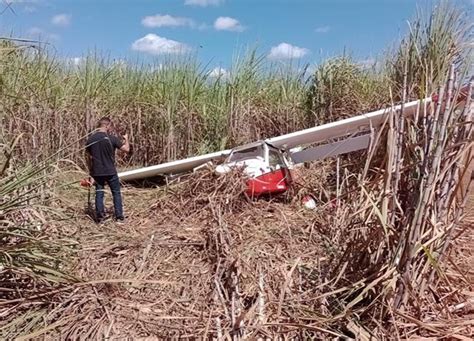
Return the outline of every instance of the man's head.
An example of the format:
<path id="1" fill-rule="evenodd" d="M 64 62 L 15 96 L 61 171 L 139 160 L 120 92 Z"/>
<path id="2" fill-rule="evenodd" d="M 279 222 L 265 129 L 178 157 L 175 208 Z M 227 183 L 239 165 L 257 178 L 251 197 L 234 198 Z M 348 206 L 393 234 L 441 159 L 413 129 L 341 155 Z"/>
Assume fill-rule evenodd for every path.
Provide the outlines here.
<path id="1" fill-rule="evenodd" d="M 98 121 L 97 128 L 104 131 L 110 131 L 112 127 L 112 123 L 109 117 L 103 117 Z"/>

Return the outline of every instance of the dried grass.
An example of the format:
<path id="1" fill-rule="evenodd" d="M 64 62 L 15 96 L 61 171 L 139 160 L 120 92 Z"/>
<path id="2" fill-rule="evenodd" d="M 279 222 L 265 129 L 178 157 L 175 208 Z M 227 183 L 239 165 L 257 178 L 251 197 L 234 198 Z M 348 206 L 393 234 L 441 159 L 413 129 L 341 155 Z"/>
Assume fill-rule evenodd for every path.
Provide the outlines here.
<path id="1" fill-rule="evenodd" d="M 273 335 L 286 327 L 272 324 L 284 322 L 305 322 L 291 318 L 302 300 L 297 293 L 309 290 L 309 281 L 319 282 L 320 270 L 324 261 L 317 220 L 322 220 L 321 212 L 308 212 L 294 204 L 288 204 L 280 199 L 276 201 L 250 201 L 242 195 L 243 183 L 239 173 L 219 178 L 211 172 L 203 171 L 175 186 L 154 201 L 149 200 L 140 211 L 131 211 L 133 224 L 122 229 L 112 223 L 101 226 L 89 225 L 76 232 L 79 244 L 84 246 L 79 253 L 74 271 L 77 276 L 88 281 L 40 298 L 38 304 L 60 314 L 51 313 L 44 318 L 50 321 L 64 321 L 59 329 L 63 338 L 74 338 L 88 330 L 93 338 L 106 336 L 110 332 L 116 337 L 138 337 L 144 335 L 154 335 L 159 337 L 229 335 L 238 336 Z M 127 198 L 135 192 L 140 197 L 144 190 L 127 189 Z M 98 329 L 91 331 L 91 326 L 98 324 Z"/>

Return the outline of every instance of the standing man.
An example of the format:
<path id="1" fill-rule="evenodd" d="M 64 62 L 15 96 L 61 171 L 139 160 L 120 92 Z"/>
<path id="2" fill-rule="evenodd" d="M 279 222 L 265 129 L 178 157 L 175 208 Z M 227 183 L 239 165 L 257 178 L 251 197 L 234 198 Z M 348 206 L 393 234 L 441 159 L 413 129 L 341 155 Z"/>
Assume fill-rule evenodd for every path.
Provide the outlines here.
<path id="1" fill-rule="evenodd" d="M 115 150 L 118 149 L 129 154 L 130 147 L 127 133 L 124 136 L 124 142 L 120 141 L 117 137 L 110 134 L 112 130 L 112 122 L 108 117 L 104 117 L 99 120 L 97 129 L 94 133 L 90 135 L 86 143 L 86 158 L 90 174 L 94 180 L 96 189 L 95 198 L 96 219 L 98 223 L 105 219 L 104 195 L 106 183 L 111 189 L 113 199 L 115 220 L 120 223 L 124 220 L 120 183 L 115 165 Z"/>

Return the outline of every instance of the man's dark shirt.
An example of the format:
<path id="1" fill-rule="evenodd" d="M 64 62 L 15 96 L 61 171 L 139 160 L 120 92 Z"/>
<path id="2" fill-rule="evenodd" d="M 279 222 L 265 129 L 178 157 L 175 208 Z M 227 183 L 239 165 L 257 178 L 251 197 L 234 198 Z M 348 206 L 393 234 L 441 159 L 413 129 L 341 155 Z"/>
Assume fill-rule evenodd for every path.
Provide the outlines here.
<path id="1" fill-rule="evenodd" d="M 92 168 L 90 171 L 90 176 L 108 176 L 118 174 L 115 165 L 115 149 L 120 149 L 122 146 L 122 142 L 117 137 L 101 132 L 96 132 L 90 135 L 86 143 L 86 149 L 90 154 L 92 161 Z"/>

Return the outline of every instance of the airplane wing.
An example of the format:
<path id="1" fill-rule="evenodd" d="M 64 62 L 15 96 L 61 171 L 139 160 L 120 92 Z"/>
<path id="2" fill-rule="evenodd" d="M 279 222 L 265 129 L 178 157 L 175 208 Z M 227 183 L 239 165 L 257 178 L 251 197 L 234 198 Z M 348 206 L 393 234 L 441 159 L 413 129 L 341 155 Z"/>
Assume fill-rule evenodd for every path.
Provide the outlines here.
<path id="1" fill-rule="evenodd" d="M 153 177 L 161 175 L 173 175 L 188 172 L 199 166 L 211 161 L 220 162 L 224 161 L 226 157 L 230 154 L 231 150 L 226 150 L 217 152 L 189 158 L 165 163 L 153 166 L 121 172 L 118 175 L 121 180 L 128 181 L 136 180 Z"/>
<path id="2" fill-rule="evenodd" d="M 407 117 L 413 116 L 418 109 L 420 103 L 430 104 L 432 102 L 438 102 L 438 95 L 420 100 L 414 101 L 341 120 L 265 140 L 266 143 L 278 148 L 288 150 L 296 147 L 329 141 L 340 137 L 339 141 L 327 143 L 290 154 L 294 163 L 300 163 L 338 155 L 368 148 L 370 141 L 370 134 L 366 134 L 370 129 L 381 126 L 390 112 L 400 113 L 403 107 L 403 115 Z M 162 175 L 174 175 L 188 172 L 210 161 L 223 162 L 232 150 L 224 150 L 217 152 L 138 169 L 125 171 L 118 174 L 121 180 L 125 181 L 142 179 Z M 460 89 L 458 104 L 463 104 L 471 93 L 471 83 Z"/>
<path id="3" fill-rule="evenodd" d="M 387 114 L 393 110 L 400 111 L 403 105 L 399 105 L 392 108 L 384 109 L 338 121 L 307 129 L 265 140 L 268 143 L 275 147 L 288 150 L 297 146 L 306 145 L 319 142 L 323 142 L 335 138 L 344 136 L 358 134 L 356 133 L 366 131 L 371 127 L 377 127 L 383 123 Z M 180 174 L 191 171 L 195 168 L 210 161 L 221 162 L 231 153 L 231 149 L 217 152 L 138 169 L 125 171 L 118 174 L 119 178 L 124 181 L 129 181 L 153 177 L 161 175 L 171 175 Z M 314 160 L 362 149 L 367 148 L 369 141 L 369 136 L 350 137 L 344 140 L 308 149 L 292 155 L 293 160 L 297 163 Z M 414 101 L 405 104 L 403 109 L 404 115 L 408 116 L 413 115 L 416 111 L 420 101 Z M 426 98 L 424 102 L 430 102 L 432 98 Z"/>
<path id="4" fill-rule="evenodd" d="M 420 103 L 428 104 L 432 102 L 438 102 L 438 95 L 436 94 L 432 97 L 428 97 L 424 99 L 410 102 L 352 117 L 342 120 L 334 122 L 276 137 L 266 140 L 270 144 L 278 148 L 289 150 L 298 146 L 327 141 L 329 139 L 351 135 L 361 132 L 366 131 L 371 127 L 377 127 L 382 125 L 389 112 L 400 113 L 403 106 L 403 115 L 406 117 L 414 116 Z M 457 99 L 458 103 L 461 107 L 465 104 L 474 80 L 474 75 L 469 83 L 459 89 L 459 93 Z M 361 138 L 356 141 L 361 148 L 357 149 L 352 149 L 347 146 L 341 147 L 355 141 L 349 139 L 339 142 L 339 150 L 349 152 L 362 149 L 365 142 Z M 332 153 L 323 154 L 325 157 L 339 155 Z M 327 148 L 325 152 L 330 152 Z"/>
<path id="5" fill-rule="evenodd" d="M 270 144 L 276 147 L 288 150 L 297 146 L 326 141 L 330 139 L 353 134 L 358 132 L 362 132 L 374 127 L 380 126 L 384 121 L 388 114 L 392 111 L 400 112 L 402 105 L 398 105 L 391 108 L 383 109 L 369 113 L 356 116 L 307 129 L 265 140 Z M 404 105 L 403 112 L 405 116 L 409 116 L 414 115 L 419 105 L 420 101 L 412 101 Z M 431 98 L 425 98 L 425 103 L 431 102 Z"/>

